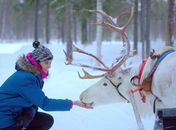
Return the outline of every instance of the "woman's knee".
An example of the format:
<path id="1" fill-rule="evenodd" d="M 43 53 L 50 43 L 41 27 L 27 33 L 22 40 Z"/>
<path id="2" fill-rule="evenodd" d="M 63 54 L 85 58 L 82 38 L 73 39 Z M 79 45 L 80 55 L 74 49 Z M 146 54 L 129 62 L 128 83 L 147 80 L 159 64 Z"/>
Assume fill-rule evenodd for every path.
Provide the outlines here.
<path id="1" fill-rule="evenodd" d="M 54 119 L 52 115 L 48 114 L 47 115 L 47 120 L 46 124 L 47 126 L 45 127 L 51 128 L 52 127 L 54 123 Z"/>
<path id="2" fill-rule="evenodd" d="M 47 113 L 45 113 L 39 112 L 39 113 L 41 117 L 42 119 L 43 117 L 42 122 L 43 126 L 45 126 L 45 128 L 51 128 L 54 123 L 54 119 L 53 116 Z"/>
<path id="3" fill-rule="evenodd" d="M 41 112 L 37 112 L 34 118 L 27 128 L 27 130 L 40 130 L 38 129 L 43 130 L 47 130 L 51 128 L 54 122 L 54 119 L 52 115 L 45 113 Z"/>

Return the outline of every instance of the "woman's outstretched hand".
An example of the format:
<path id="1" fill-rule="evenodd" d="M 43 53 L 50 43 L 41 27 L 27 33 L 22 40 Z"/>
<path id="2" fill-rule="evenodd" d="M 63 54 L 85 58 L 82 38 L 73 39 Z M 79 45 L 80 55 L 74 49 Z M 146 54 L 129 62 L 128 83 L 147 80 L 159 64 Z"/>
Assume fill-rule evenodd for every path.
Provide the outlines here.
<path id="1" fill-rule="evenodd" d="M 90 104 L 83 103 L 82 101 L 76 100 L 78 101 L 73 101 L 73 105 L 78 105 L 76 106 L 82 107 L 88 109 L 93 109 L 92 105 Z"/>

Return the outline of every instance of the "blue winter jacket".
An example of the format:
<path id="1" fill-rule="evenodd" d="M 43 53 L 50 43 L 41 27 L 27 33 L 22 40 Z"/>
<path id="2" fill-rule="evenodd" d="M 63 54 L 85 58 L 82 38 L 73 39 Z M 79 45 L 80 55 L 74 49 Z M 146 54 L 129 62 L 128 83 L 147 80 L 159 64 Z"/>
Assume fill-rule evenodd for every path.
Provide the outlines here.
<path id="1" fill-rule="evenodd" d="M 13 125 L 15 122 L 15 118 L 24 110 L 31 111 L 29 112 L 33 114 L 32 115 L 34 118 L 36 111 L 36 107 L 40 107 L 42 109 L 46 111 L 69 111 L 71 108 L 71 100 L 65 99 L 51 99 L 46 96 L 42 90 L 43 84 L 44 83 L 41 77 L 41 76 L 36 70 L 25 58 L 26 57 L 21 57 L 17 62 L 16 72 L 9 77 L 2 85 L 0 88 L 0 128 L 4 128 Z"/>

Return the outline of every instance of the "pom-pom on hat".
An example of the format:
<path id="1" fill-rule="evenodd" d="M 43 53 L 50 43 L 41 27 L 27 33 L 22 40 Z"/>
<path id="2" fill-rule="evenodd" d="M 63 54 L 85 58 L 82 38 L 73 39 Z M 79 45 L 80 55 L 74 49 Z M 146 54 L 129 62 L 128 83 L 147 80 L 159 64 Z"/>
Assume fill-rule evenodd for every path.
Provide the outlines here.
<path id="1" fill-rule="evenodd" d="M 32 57 L 38 62 L 42 62 L 48 60 L 52 60 L 53 58 L 53 56 L 50 50 L 44 46 L 39 44 L 41 43 L 38 41 L 34 41 L 33 44 L 34 49 L 35 48 L 32 52 Z"/>

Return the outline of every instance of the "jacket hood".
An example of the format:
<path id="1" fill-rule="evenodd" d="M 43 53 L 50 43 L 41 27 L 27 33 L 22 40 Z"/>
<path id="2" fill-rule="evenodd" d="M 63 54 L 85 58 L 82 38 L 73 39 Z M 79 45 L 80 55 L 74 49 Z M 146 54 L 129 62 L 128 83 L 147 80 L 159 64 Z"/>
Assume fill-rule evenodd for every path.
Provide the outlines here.
<path id="1" fill-rule="evenodd" d="M 35 75 L 38 75 L 40 73 L 39 70 L 26 59 L 25 55 L 22 56 L 18 58 L 20 59 L 17 60 L 15 69 L 18 70 L 24 70 L 30 72 L 31 72 Z"/>

